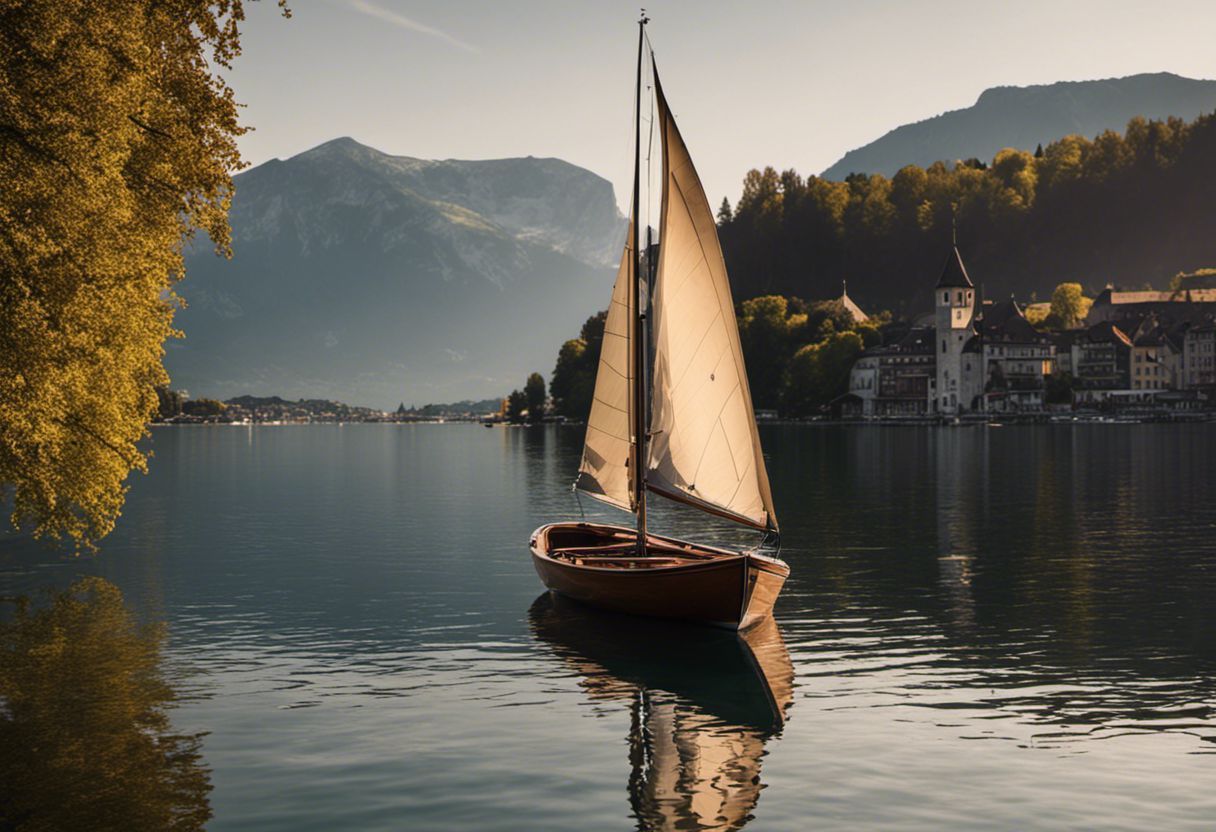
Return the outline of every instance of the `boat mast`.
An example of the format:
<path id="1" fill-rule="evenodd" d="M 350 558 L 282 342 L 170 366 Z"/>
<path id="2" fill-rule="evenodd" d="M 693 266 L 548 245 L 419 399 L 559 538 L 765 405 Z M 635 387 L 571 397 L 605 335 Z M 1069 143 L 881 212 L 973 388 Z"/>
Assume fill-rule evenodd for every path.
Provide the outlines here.
<path id="1" fill-rule="evenodd" d="M 642 277 L 638 222 L 644 212 L 640 210 L 641 122 L 642 78 L 645 27 L 648 19 L 643 8 L 638 22 L 639 31 L 635 113 L 635 169 L 633 203 L 635 215 L 632 227 L 632 240 L 634 263 L 634 277 L 631 289 L 632 306 L 635 314 L 634 329 L 636 342 L 633 351 L 634 406 L 633 410 L 634 456 L 634 493 L 637 523 L 637 546 L 639 555 L 646 554 L 647 516 L 645 475 L 647 466 L 646 453 L 646 407 L 645 356 L 647 348 L 646 317 L 641 308 L 641 294 L 640 289 Z"/>

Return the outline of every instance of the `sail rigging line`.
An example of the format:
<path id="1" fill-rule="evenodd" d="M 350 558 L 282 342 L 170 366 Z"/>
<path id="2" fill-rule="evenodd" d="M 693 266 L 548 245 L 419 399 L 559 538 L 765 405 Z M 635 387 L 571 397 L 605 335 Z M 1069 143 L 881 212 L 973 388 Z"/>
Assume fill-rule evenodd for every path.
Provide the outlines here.
<path id="1" fill-rule="evenodd" d="M 631 346 L 633 374 L 633 412 L 632 473 L 633 501 L 637 519 L 637 547 L 639 556 L 645 554 L 647 534 L 646 491 L 646 424 L 644 420 L 646 392 L 644 374 L 645 317 L 640 306 L 641 271 L 638 220 L 640 204 L 641 112 L 643 61 L 647 18 L 644 9 L 638 21 L 639 26 L 635 102 L 635 126 L 634 187 L 633 191 L 634 219 L 632 224 L 633 268 L 631 291 L 634 342 Z"/>

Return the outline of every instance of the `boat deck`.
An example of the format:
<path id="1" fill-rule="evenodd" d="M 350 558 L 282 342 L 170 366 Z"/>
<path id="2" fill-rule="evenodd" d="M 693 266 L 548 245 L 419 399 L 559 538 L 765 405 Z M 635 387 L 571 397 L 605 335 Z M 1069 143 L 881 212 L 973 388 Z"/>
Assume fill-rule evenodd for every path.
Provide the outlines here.
<path id="1" fill-rule="evenodd" d="M 547 553 L 550 558 L 575 565 L 627 569 L 644 569 L 668 566 L 675 566 L 733 556 L 728 553 L 697 548 L 691 544 L 674 542 L 648 535 L 645 555 L 637 555 L 636 535 L 625 531 L 590 527 L 554 529 L 550 534 L 551 547 Z"/>

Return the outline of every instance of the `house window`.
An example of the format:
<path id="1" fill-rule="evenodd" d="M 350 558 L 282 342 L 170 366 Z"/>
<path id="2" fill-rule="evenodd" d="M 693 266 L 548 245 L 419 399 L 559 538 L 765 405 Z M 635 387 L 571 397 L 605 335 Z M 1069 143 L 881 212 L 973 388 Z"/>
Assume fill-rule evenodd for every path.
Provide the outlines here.
<path id="1" fill-rule="evenodd" d="M 947 343 L 945 339 L 943 339 L 942 342 L 942 348 L 941 350 L 944 354 L 947 350 Z"/>

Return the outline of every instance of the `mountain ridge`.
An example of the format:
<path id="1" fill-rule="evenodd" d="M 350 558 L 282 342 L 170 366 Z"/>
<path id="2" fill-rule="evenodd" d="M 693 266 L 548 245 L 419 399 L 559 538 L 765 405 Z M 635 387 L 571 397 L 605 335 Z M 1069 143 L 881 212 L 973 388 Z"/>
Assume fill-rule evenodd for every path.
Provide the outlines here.
<path id="1" fill-rule="evenodd" d="M 975 157 L 988 162 L 1004 146 L 1030 150 L 1072 133 L 1091 137 L 1107 129 L 1122 131 L 1131 117 L 1160 118 L 1175 116 L 1188 120 L 1216 108 L 1216 80 L 1187 78 L 1167 71 L 1110 78 L 1022 86 L 1004 85 L 984 89 L 971 106 L 949 111 L 896 127 L 875 140 L 848 152 L 820 175 L 825 179 L 840 180 L 852 173 L 877 173 L 890 176 L 906 164 L 928 165 L 939 160 L 950 161 Z"/>
<path id="2" fill-rule="evenodd" d="M 606 304 L 611 285 L 611 262 L 625 230 L 609 181 L 559 159 L 427 160 L 387 154 L 343 136 L 285 159 L 270 160 L 238 175 L 231 215 L 233 260 L 216 259 L 208 246 L 194 246 L 187 255 L 187 275 L 178 290 L 187 303 L 176 319 L 187 338 L 167 345 L 166 364 L 174 384 L 196 394 L 225 398 L 272 389 L 290 397 L 369 401 L 385 408 L 403 400 L 479 399 L 517 387 L 529 370 L 547 371 L 570 319 L 581 320 Z"/>

